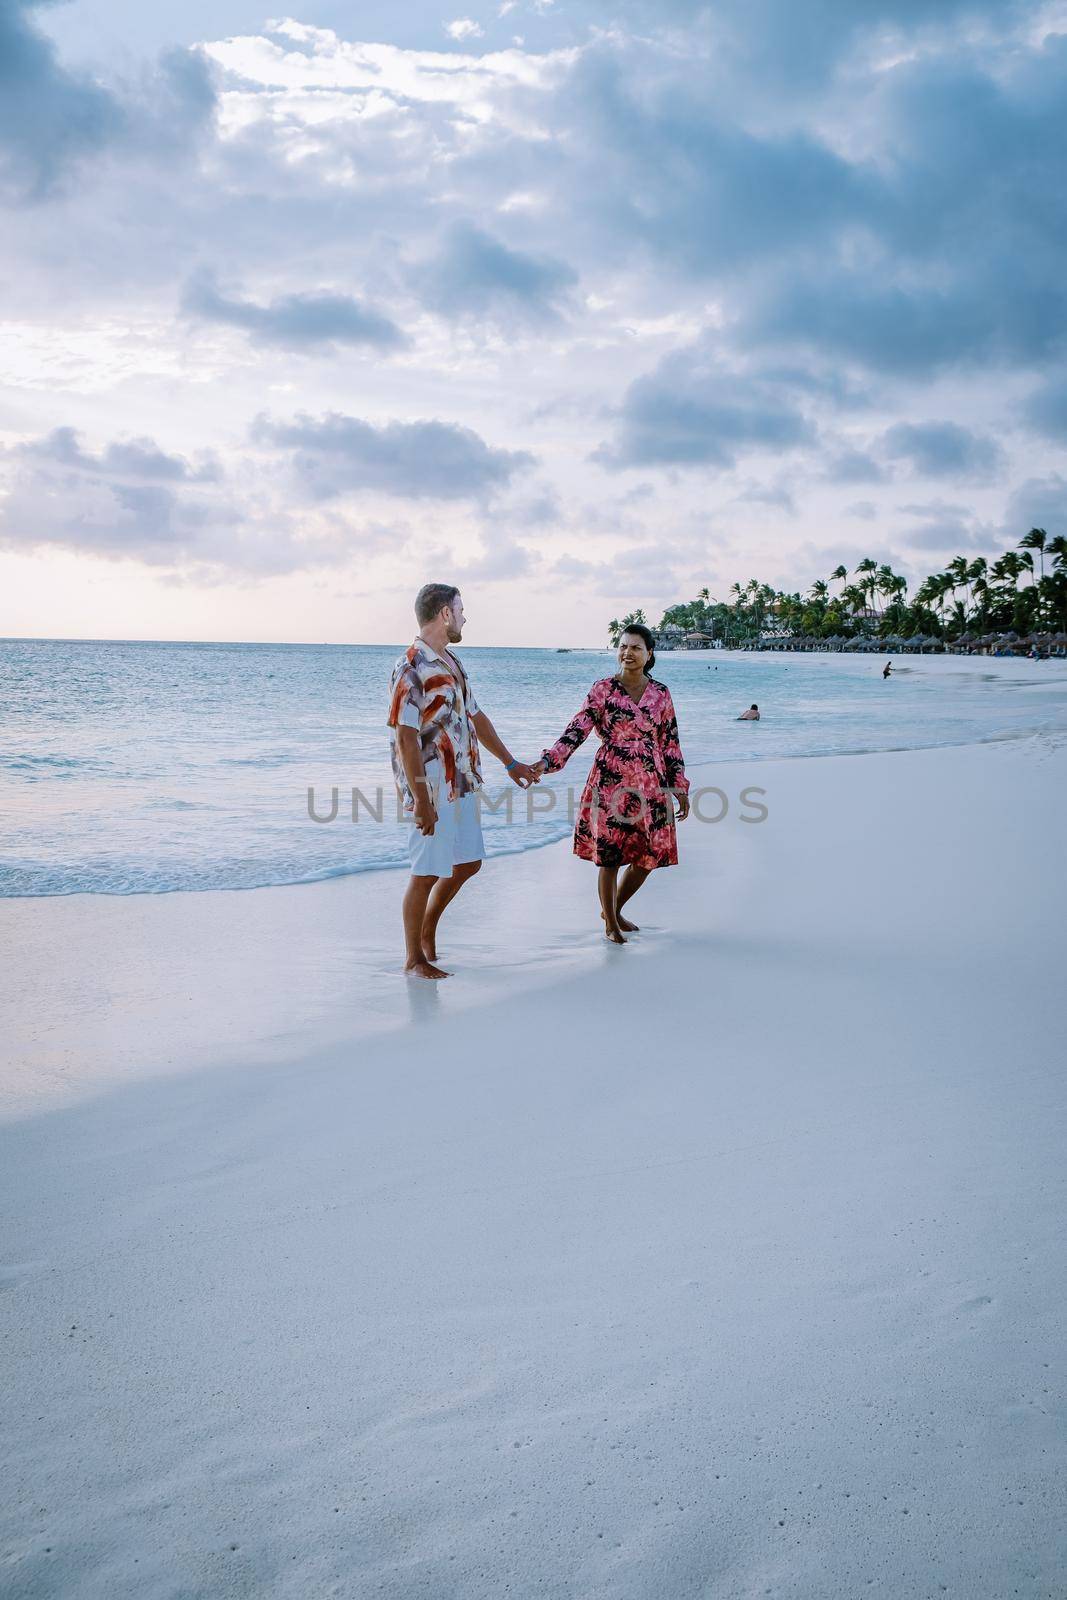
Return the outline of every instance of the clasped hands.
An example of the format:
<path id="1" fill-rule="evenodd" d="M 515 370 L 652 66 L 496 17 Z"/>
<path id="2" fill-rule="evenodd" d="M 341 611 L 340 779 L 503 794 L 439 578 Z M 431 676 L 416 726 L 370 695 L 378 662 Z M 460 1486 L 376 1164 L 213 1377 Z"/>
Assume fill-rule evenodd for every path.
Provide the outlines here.
<path id="1" fill-rule="evenodd" d="M 547 768 L 542 760 L 531 764 L 519 761 L 506 766 L 509 777 L 520 787 L 525 789 L 539 782 Z"/>

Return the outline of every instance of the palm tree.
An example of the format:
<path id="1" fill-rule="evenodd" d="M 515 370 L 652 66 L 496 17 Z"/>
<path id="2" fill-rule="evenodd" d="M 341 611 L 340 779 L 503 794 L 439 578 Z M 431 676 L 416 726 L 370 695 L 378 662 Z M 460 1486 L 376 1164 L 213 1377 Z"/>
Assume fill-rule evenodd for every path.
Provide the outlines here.
<path id="1" fill-rule="evenodd" d="M 854 619 L 866 609 L 866 592 L 864 588 L 858 585 L 849 585 L 843 589 L 840 599 L 850 607 Z"/>
<path id="2" fill-rule="evenodd" d="M 819 579 L 814 581 L 809 592 L 812 600 L 825 600 L 828 595 L 828 585 L 826 581 Z"/>
<path id="3" fill-rule="evenodd" d="M 847 582 L 848 575 L 847 570 L 844 565 L 840 565 L 830 574 L 830 581 L 841 581 L 843 585 Z"/>
<path id="4" fill-rule="evenodd" d="M 875 581 L 878 593 L 885 603 L 896 591 L 896 578 L 890 566 L 884 564 L 879 567 Z"/>
<path id="5" fill-rule="evenodd" d="M 872 610 L 876 609 L 874 603 L 874 598 L 876 590 L 878 565 L 872 558 L 865 558 L 855 569 L 857 574 L 867 574 L 866 578 L 862 581 L 860 586 L 865 592 L 870 591 L 870 605 Z"/>
<path id="6" fill-rule="evenodd" d="M 969 579 L 969 568 L 966 558 L 962 556 L 956 556 L 949 564 L 947 570 L 954 603 L 957 588 L 963 588 L 965 593 L 964 608 L 964 616 L 966 616 L 966 608 L 970 598 L 968 585 Z"/>
<path id="7" fill-rule="evenodd" d="M 632 624 L 637 623 L 647 625 L 643 609 L 639 608 L 624 617 L 620 622 L 614 618 L 608 625 L 609 638 L 613 647 L 617 647 L 621 636 Z"/>
<path id="8" fill-rule="evenodd" d="M 1048 536 L 1044 529 L 1032 528 L 1020 542 L 1019 548 L 1027 551 L 1038 550 L 1040 566 L 1040 577 L 1044 578 L 1043 560 Z M 1030 564 L 1032 572 L 1032 557 L 1030 557 Z"/>

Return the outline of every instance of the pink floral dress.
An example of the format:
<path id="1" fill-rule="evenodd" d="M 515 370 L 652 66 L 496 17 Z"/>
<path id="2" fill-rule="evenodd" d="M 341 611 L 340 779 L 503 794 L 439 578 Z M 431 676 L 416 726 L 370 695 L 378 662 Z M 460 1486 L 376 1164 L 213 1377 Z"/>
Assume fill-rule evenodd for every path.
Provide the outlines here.
<path id="1" fill-rule="evenodd" d="M 674 706 L 667 686 L 651 678 L 638 704 L 613 676 L 594 682 L 583 706 L 556 743 L 540 756 L 548 771 L 558 771 L 595 728 L 601 741 L 580 802 L 573 853 L 600 866 L 614 867 L 629 863 L 649 870 L 678 863 L 672 791 L 688 792 Z"/>

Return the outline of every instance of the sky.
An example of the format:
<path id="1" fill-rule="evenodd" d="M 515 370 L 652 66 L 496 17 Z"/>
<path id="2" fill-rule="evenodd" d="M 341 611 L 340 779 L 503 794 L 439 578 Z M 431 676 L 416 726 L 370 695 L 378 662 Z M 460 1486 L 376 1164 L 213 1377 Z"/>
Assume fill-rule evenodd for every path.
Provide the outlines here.
<path id="1" fill-rule="evenodd" d="M 411 598 L 425 580 L 462 586 L 471 644 L 601 645 L 609 618 L 757 579 L 792 592 L 870 555 L 917 581 L 958 554 L 996 556 L 1034 525 L 1067 532 L 1067 4 L 1004 0 L 617 0 L 461 0 L 460 6 L 311 0 L 291 16 L 242 0 L 0 1 L 0 342 L 0 636 L 394 642 L 413 634 Z"/>

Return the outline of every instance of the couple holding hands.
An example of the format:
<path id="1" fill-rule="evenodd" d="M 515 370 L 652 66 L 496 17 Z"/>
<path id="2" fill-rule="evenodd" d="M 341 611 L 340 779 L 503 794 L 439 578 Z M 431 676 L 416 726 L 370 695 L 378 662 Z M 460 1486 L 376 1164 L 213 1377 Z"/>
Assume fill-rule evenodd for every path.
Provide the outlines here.
<path id="1" fill-rule="evenodd" d="M 479 871 L 485 852 L 476 794 L 483 784 L 478 756 L 481 744 L 502 762 L 513 781 L 523 788 L 560 769 L 594 729 L 601 742 L 579 804 L 573 853 L 599 867 L 598 890 L 606 937 L 619 945 L 637 928 L 621 911 L 655 868 L 678 864 L 675 817 L 683 821 L 689 812 L 688 790 L 673 703 L 667 686 L 649 676 L 655 662 L 653 637 L 645 626 L 630 627 L 620 636 L 617 673 L 594 683 L 583 705 L 557 741 L 532 764 L 515 759 L 476 700 L 465 668 L 450 647 L 461 642 L 465 618 L 460 591 L 452 585 L 426 584 L 415 599 L 419 635 L 393 668 L 389 720 L 393 774 L 411 822 L 409 833 L 410 880 L 403 904 L 407 972 L 431 980 L 449 975 L 437 963 L 436 934 L 441 915 L 466 881 Z"/>

